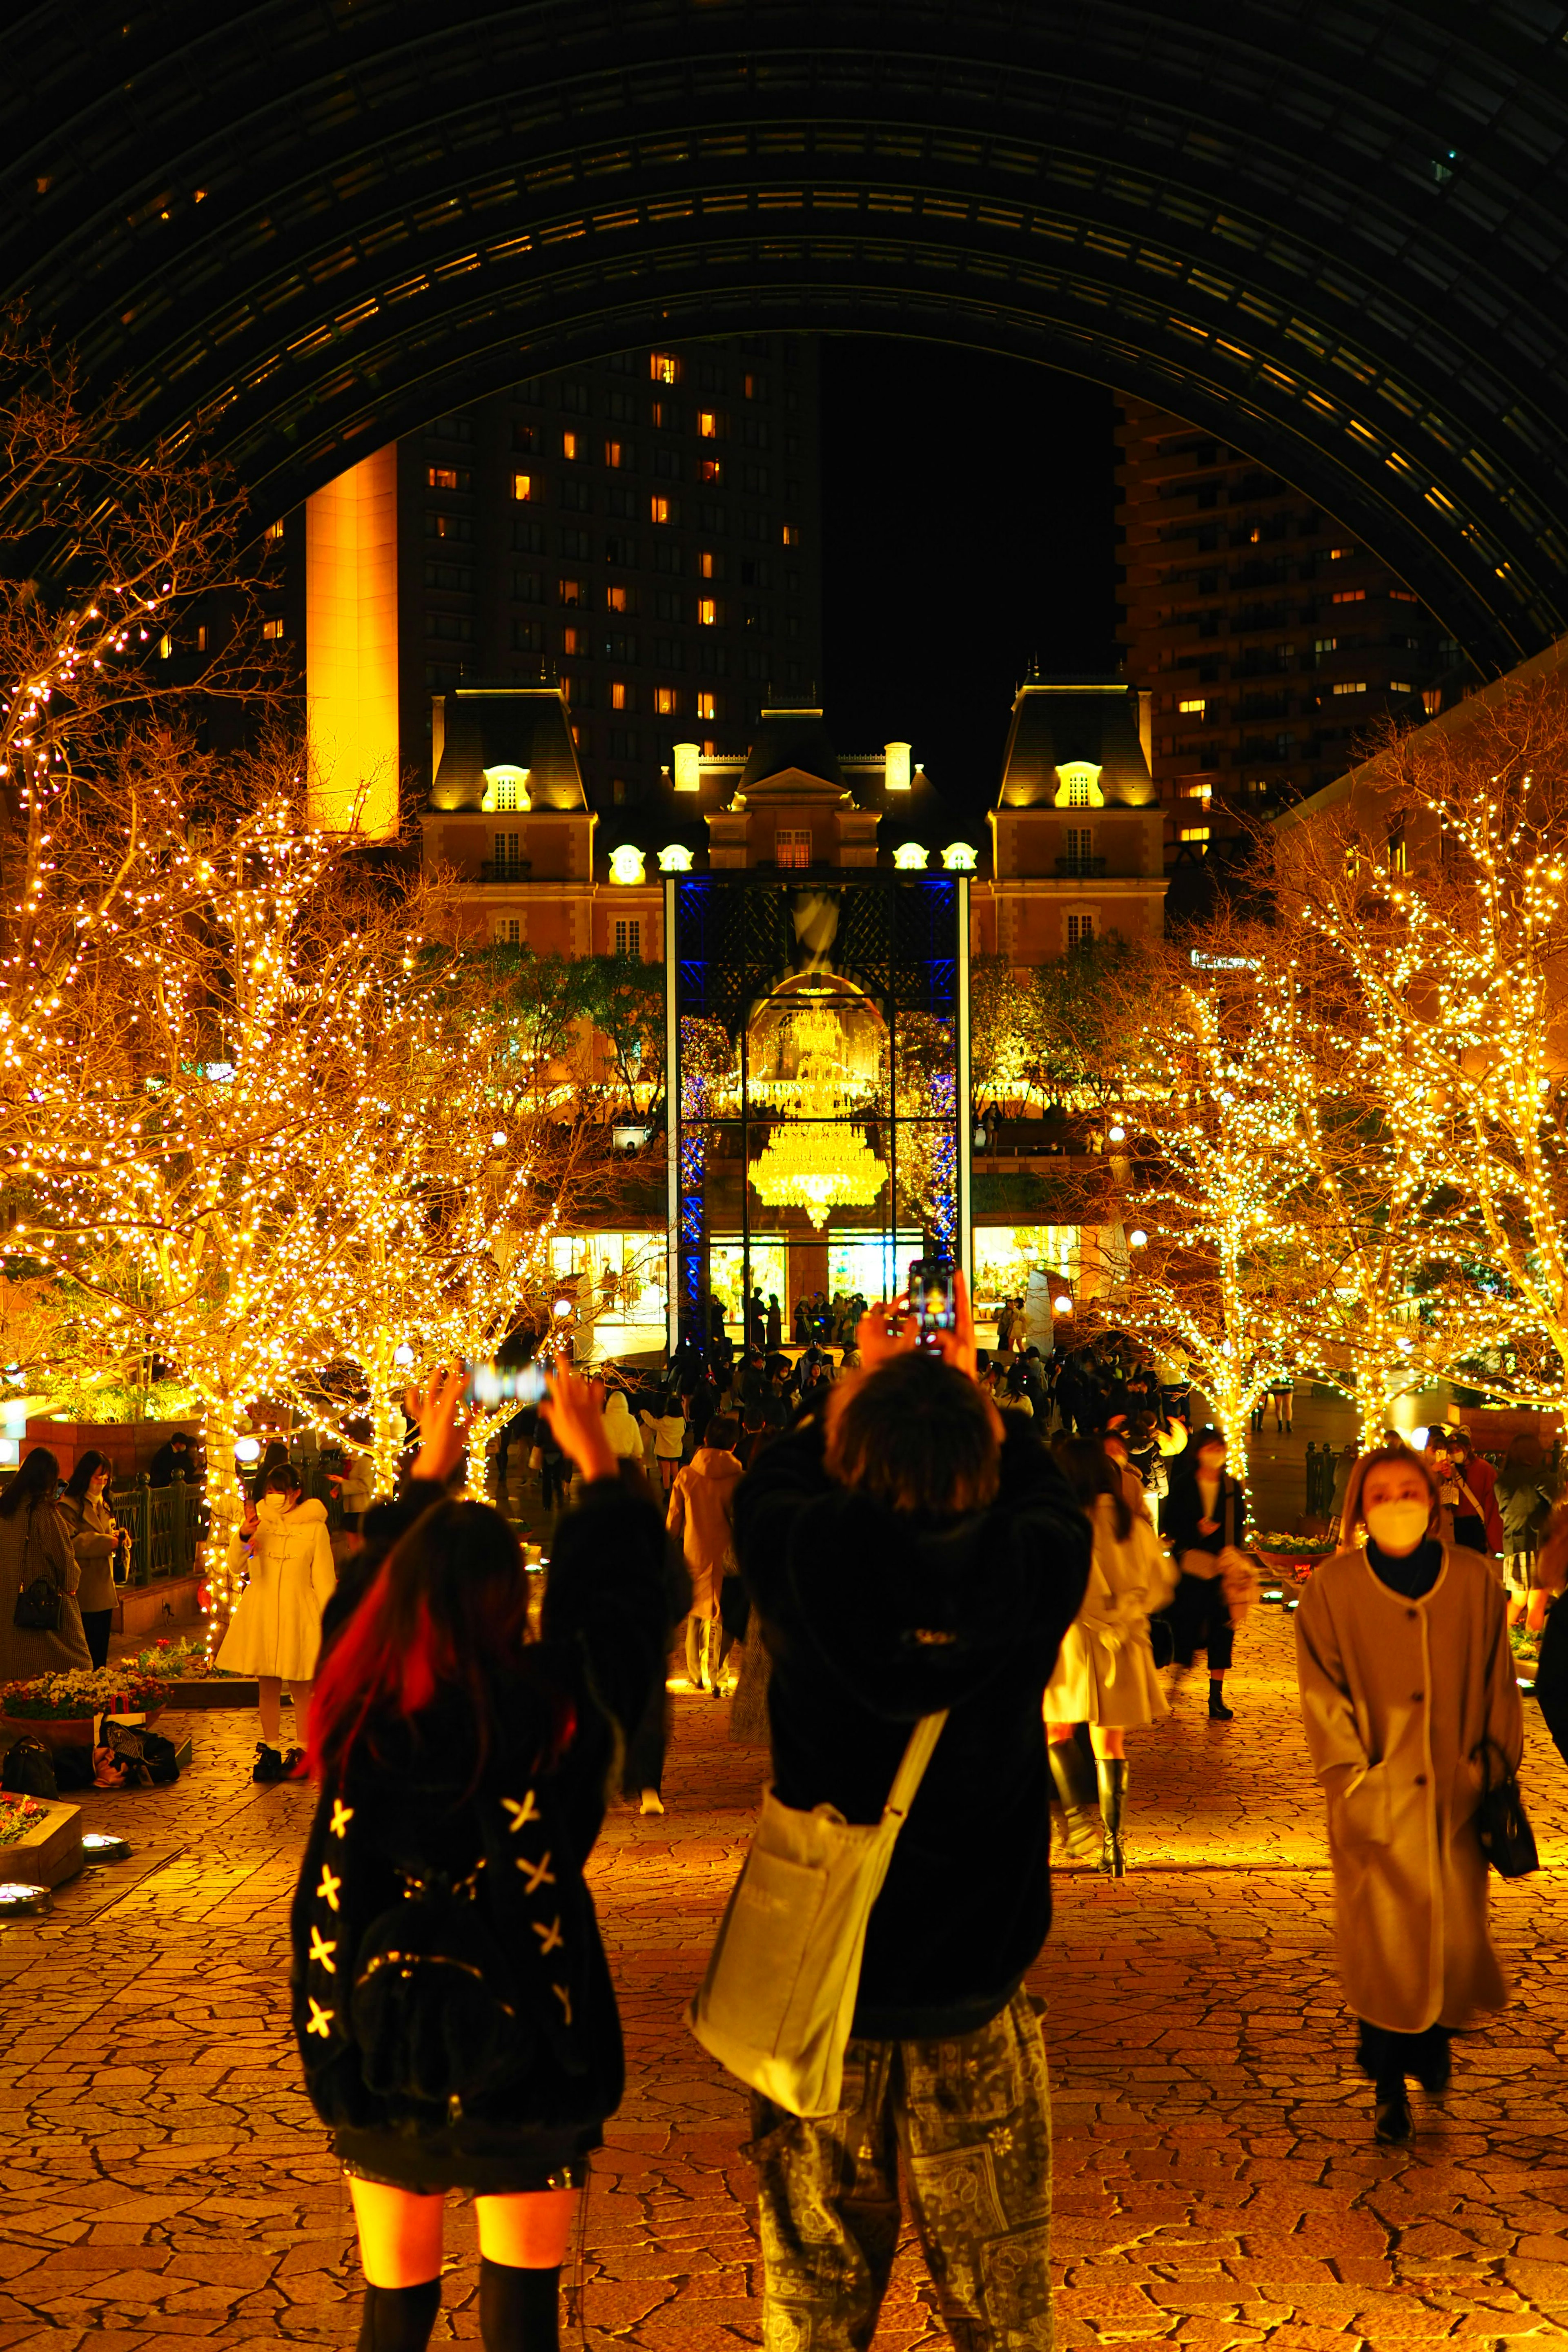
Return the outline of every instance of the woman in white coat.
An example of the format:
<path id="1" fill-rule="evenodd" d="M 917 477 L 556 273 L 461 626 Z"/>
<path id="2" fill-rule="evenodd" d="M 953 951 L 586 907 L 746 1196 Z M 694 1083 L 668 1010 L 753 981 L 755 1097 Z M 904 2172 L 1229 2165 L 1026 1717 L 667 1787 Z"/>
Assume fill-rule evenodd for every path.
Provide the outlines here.
<path id="1" fill-rule="evenodd" d="M 335 1588 L 336 1573 L 323 1503 L 304 1497 L 300 1475 L 286 1462 L 268 1472 L 257 1507 L 257 1526 L 251 1538 L 250 1580 L 237 1604 L 216 1661 L 219 1667 L 258 1678 L 262 1736 L 252 1777 L 259 1780 L 305 1778 L 310 1696 L 320 1647 L 322 1608 Z M 278 1749 L 282 1685 L 286 1678 L 291 1692 L 296 1743 L 284 1757 Z M 230 1573 L 237 1572 L 241 1559 L 238 1536 L 231 1544 Z"/>
<path id="2" fill-rule="evenodd" d="M 1328 1836 L 1334 1880 L 1339 1963 L 1348 2001 L 1360 2024 L 1359 2063 L 1375 2084 L 1375 2137 L 1403 2143 L 1412 2135 L 1405 2076 L 1439 2096 L 1449 2079 L 1448 2035 L 1476 2011 L 1503 2007 L 1506 1985 L 1488 1927 L 1488 1868 L 1474 1820 L 1485 1780 L 1517 1768 L 1522 1749 L 1522 1711 L 1507 1633 L 1505 1591 L 1491 1559 L 1440 1539 L 1440 1494 L 1426 1462 L 1402 1445 L 1385 1445 L 1363 1457 L 1348 1483 L 1341 1549 L 1312 1573 L 1297 1614 L 1298 1671 L 1307 1744 L 1328 1801 Z M 1364 1527 L 1364 1551 L 1352 1538 Z"/>
<path id="3" fill-rule="evenodd" d="M 1147 1517 L 1131 1507 L 1121 1469 L 1097 1438 L 1058 1439 L 1054 1457 L 1094 1528 L 1090 1572 L 1083 1603 L 1061 1646 L 1043 1702 L 1052 1773 L 1063 1806 L 1070 1855 L 1089 1853 L 1096 1834 L 1086 1811 L 1095 1794 L 1075 1735 L 1078 1725 L 1088 1724 L 1095 1757 L 1102 1832 L 1101 1870 L 1119 1878 L 1126 1868 L 1121 1842 L 1127 1784 L 1125 1731 L 1159 1720 L 1169 1709 L 1153 1662 L 1149 1630 L 1150 1612 L 1163 1606 L 1176 1581 L 1176 1570 Z"/>

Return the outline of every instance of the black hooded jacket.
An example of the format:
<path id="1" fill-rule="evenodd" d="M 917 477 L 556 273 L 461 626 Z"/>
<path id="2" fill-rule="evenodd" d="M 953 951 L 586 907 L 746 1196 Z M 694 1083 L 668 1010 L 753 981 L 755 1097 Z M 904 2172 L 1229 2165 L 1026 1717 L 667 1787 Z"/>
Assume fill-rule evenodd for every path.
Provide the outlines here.
<path id="1" fill-rule="evenodd" d="M 773 1444 L 737 1488 L 734 1513 L 736 1552 L 773 1663 L 769 1698 L 775 1786 L 782 1801 L 801 1810 L 830 1802 L 852 1823 L 879 1819 L 914 1721 L 942 1707 L 952 1710 L 897 1845 L 869 1926 L 853 2032 L 878 2039 L 911 2038 L 973 2032 L 1002 2010 L 1042 1947 L 1050 1924 L 1049 1777 L 1041 1711 L 1043 1692 L 1088 1583 L 1089 1527 L 1033 1427 L 1011 1428 L 1003 1444 L 1001 1489 L 993 1506 L 952 1523 L 924 1523 L 837 1486 L 826 1475 L 821 1428 L 812 1423 Z"/>

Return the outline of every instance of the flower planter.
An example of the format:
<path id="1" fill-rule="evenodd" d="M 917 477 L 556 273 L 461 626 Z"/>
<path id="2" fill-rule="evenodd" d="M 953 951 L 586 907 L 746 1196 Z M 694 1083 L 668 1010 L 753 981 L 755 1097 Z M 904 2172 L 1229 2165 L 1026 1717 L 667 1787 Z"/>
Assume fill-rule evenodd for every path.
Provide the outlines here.
<path id="1" fill-rule="evenodd" d="M 0 1880 L 54 1887 L 80 1870 L 83 1862 L 80 1807 L 61 1801 L 34 1800 L 38 1819 L 23 1837 L 0 1846 Z M 22 1804 L 21 1799 L 0 1795 L 0 1807 Z"/>
<path id="2" fill-rule="evenodd" d="M 94 1720 L 92 1716 L 65 1717 L 16 1717 L 0 1714 L 0 1732 L 10 1738 L 29 1734 L 47 1747 L 91 1746 Z"/>

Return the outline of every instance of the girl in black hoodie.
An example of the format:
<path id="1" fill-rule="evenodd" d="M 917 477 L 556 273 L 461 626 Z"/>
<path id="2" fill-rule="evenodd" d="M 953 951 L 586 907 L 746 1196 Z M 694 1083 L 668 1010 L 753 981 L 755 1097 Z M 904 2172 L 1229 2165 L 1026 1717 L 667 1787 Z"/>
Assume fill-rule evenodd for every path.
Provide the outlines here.
<path id="1" fill-rule="evenodd" d="M 351 2180 L 366 2284 L 360 2352 L 424 2352 L 439 2305 L 444 2194 L 461 2188 L 475 2195 L 480 2248 L 480 2326 L 489 2352 L 555 2352 L 559 2274 L 587 2158 L 623 2092 L 623 2058 L 616 2005 L 582 1866 L 599 1832 L 620 1728 L 636 1725 L 662 1671 L 666 1619 L 663 1527 L 637 1471 L 621 1479 L 590 1390 L 564 1370 L 543 1410 L 585 1481 L 584 1500 L 559 1523 L 538 1642 L 528 1640 L 526 1579 L 515 1538 L 497 1511 L 440 1494 L 460 1450 L 455 1379 L 430 1395 L 416 1475 L 436 1500 L 397 1541 L 328 1654 L 316 1688 L 311 1760 L 321 1791 L 293 1907 L 293 2015 L 309 2093 Z"/>

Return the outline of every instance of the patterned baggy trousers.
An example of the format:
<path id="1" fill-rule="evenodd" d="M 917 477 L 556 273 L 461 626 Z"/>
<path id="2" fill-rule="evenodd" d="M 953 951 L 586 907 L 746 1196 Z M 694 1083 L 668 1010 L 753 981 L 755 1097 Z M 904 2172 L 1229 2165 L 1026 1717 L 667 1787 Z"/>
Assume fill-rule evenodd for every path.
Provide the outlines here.
<path id="1" fill-rule="evenodd" d="M 1051 2199 L 1051 2131 L 1046 2057 L 1039 2021 L 1022 1990 L 993 2021 L 970 2035 L 907 2041 L 851 2040 L 846 2054 L 842 2107 L 832 2116 L 801 2119 L 753 2096 L 752 2154 L 759 2171 L 761 2231 L 765 2263 L 763 2352 L 864 2352 L 872 2341 L 899 2239 L 899 2156 L 901 2149 L 916 2226 L 954 2352 L 1039 2352 L 1053 2342 L 1048 2258 Z"/>

